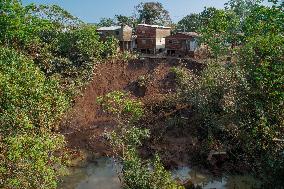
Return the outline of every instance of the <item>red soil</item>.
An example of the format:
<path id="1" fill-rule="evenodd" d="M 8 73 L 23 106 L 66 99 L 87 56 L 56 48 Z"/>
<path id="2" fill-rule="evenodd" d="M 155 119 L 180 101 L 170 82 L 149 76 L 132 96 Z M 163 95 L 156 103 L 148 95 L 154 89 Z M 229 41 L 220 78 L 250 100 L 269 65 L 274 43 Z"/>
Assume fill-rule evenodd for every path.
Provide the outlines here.
<path id="1" fill-rule="evenodd" d="M 61 124 L 61 132 L 65 135 L 69 149 L 77 149 L 90 150 L 100 155 L 106 155 L 110 154 L 110 151 L 106 141 L 102 135 L 105 130 L 112 129 L 115 125 L 114 121 L 110 115 L 104 114 L 96 102 L 97 97 L 108 93 L 115 90 L 123 90 L 131 92 L 134 98 L 138 98 L 146 104 L 150 104 L 155 100 L 161 101 L 166 95 L 175 91 L 175 86 L 169 75 L 169 71 L 172 66 L 178 65 L 182 62 L 174 59 L 170 60 L 160 59 L 147 59 L 143 60 L 137 60 L 127 63 L 121 62 L 100 64 L 95 67 L 93 81 L 82 91 L 82 95 L 76 98 L 74 106 L 67 114 L 66 117 Z M 139 76 L 147 76 L 149 79 L 145 96 L 139 97 L 137 95 L 137 90 L 133 87 L 135 82 Z M 179 145 L 179 143 L 187 143 L 191 138 L 185 136 L 174 143 L 171 143 L 170 138 L 165 139 L 165 145 L 172 144 Z M 202 66 L 199 64 L 191 61 L 188 64 L 188 68 L 195 70 L 199 70 Z M 175 146 L 172 147 L 179 149 Z M 153 151 L 155 148 L 153 145 Z"/>

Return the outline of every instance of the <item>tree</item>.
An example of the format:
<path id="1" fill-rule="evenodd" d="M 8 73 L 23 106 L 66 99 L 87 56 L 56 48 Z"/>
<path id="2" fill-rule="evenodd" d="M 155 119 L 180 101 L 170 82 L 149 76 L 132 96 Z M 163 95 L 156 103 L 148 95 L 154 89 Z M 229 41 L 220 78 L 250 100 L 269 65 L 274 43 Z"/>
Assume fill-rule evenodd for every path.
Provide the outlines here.
<path id="1" fill-rule="evenodd" d="M 137 20 L 133 17 L 131 17 L 120 15 L 116 15 L 115 18 L 116 16 L 117 24 L 120 25 L 127 25 L 134 28 L 137 24 Z"/>
<path id="2" fill-rule="evenodd" d="M 112 37 L 107 37 L 105 41 L 103 43 L 103 47 L 102 51 L 100 55 L 103 58 L 109 58 L 114 57 L 117 53 L 119 45 L 119 42 L 115 37 L 111 36 Z"/>
<path id="3" fill-rule="evenodd" d="M 65 142 L 63 136 L 54 132 L 59 126 L 60 121 L 79 87 L 86 83 L 91 76 L 95 62 L 103 56 L 103 51 L 108 51 L 108 55 L 116 52 L 112 49 L 117 49 L 117 43 L 111 40 L 104 44 L 100 40 L 95 26 L 87 26 L 64 10 L 57 6 L 31 5 L 23 6 L 20 0 L 2 0 L 0 6 L 0 112 L 0 188 L 13 188 L 17 189 L 36 188 L 53 189 L 57 187 L 58 178 L 62 175 L 65 162 Z"/>
<path id="4" fill-rule="evenodd" d="M 260 4 L 263 0 L 229 0 L 225 5 L 227 10 L 232 10 L 239 16 L 241 20 L 243 20 L 250 14 L 250 10 L 251 10 Z"/>
<path id="5" fill-rule="evenodd" d="M 200 13 L 200 17 L 202 24 L 203 27 L 207 27 L 205 26 L 210 23 L 210 21 L 214 15 L 218 12 L 218 11 L 219 10 L 214 7 L 205 7 L 205 9 Z"/>
<path id="6" fill-rule="evenodd" d="M 122 189 L 134 189 L 132 188 L 146 189 L 158 188 L 165 189 L 183 189 L 185 188 L 176 183 L 172 178 L 169 172 L 164 167 L 161 162 L 160 158 L 156 155 L 153 161 L 146 161 L 139 157 L 138 147 L 142 145 L 142 140 L 149 137 L 149 129 L 141 128 L 136 126 L 144 113 L 143 104 L 139 101 L 130 99 L 128 94 L 119 91 L 115 91 L 98 98 L 97 101 L 102 106 L 103 110 L 114 115 L 118 124 L 115 130 L 110 132 L 107 132 L 106 135 L 109 140 L 117 159 L 119 156 L 123 164 L 122 173 Z M 148 168 L 152 166 L 152 170 Z"/>
<path id="7" fill-rule="evenodd" d="M 201 41 L 209 46 L 212 53 L 213 57 L 217 58 L 223 55 L 228 54 L 229 50 L 232 50 L 239 42 L 239 38 L 241 37 L 239 29 L 240 27 L 240 20 L 238 16 L 232 11 L 220 10 L 213 8 L 207 8 L 201 13 L 202 27 L 198 30 L 201 34 Z"/>
<path id="8" fill-rule="evenodd" d="M 193 14 L 188 15 L 178 22 L 176 28 L 177 31 L 183 31 L 192 32 L 196 32 L 201 26 L 201 22 L 200 15 L 195 13 L 191 13 Z"/>
<path id="9" fill-rule="evenodd" d="M 65 145 L 63 136 L 51 132 L 58 126 L 58 122 L 68 106 L 69 101 L 65 94 L 60 89 L 58 81 L 54 78 L 46 78 L 44 74 L 36 67 L 32 60 L 20 54 L 14 50 L 0 47 L 0 89 L 1 93 L 0 98 L 0 121 L 1 125 L 0 130 L 0 188 L 17 188 L 21 189 L 28 188 L 56 188 L 58 176 L 62 175 L 63 157 L 55 152 L 61 150 Z"/>
<path id="10" fill-rule="evenodd" d="M 76 17 L 71 14 L 70 13 L 59 6 L 57 5 L 40 5 L 30 4 L 25 7 L 31 15 L 32 15 L 36 18 L 42 19 L 46 19 L 59 29 L 64 28 L 68 28 L 75 27 L 81 24 L 83 24 L 83 22 Z"/>
<path id="11" fill-rule="evenodd" d="M 242 26 L 242 30 L 246 36 L 246 37 L 258 35 L 265 35 L 271 33 L 279 34 L 284 33 L 284 29 L 283 25 L 284 21 L 283 12 L 280 7 L 274 7 L 270 8 L 263 6 L 259 6 L 251 10 L 251 11 L 250 15 L 245 19 Z"/>
<path id="12" fill-rule="evenodd" d="M 17 0 L 13 1 L 3 0 L 5 1 L 1 1 L 0 6 L 1 13 L 0 18 L 0 26 L 1 24 L 0 33 L 0 44 L 7 46 L 12 46 L 16 48 L 24 48 L 29 45 L 36 42 L 38 39 L 38 34 L 42 31 L 47 29 L 51 27 L 51 23 L 47 20 L 39 19 L 32 14 L 31 11 L 32 10 L 30 6 L 25 7 L 21 5 L 21 2 Z"/>
<path id="13" fill-rule="evenodd" d="M 108 27 L 116 25 L 116 23 L 114 19 L 110 18 L 101 18 L 99 22 L 99 23 L 96 24 L 97 26 L 102 27 Z"/>
<path id="14" fill-rule="evenodd" d="M 171 24 L 171 19 L 168 11 L 164 9 L 163 5 L 161 3 L 157 2 L 148 2 L 146 3 L 141 3 L 137 6 L 135 7 L 136 11 L 136 15 L 135 15 L 139 23 L 151 24 L 166 25 L 168 25 L 167 26 Z"/>
<path id="15" fill-rule="evenodd" d="M 284 145 L 283 141 L 284 95 L 283 86 L 284 80 L 283 76 L 284 72 L 284 40 L 283 36 L 284 32 L 284 22 L 283 11 L 280 4 L 269 7 L 263 6 L 256 6 L 249 10 L 251 12 L 242 20 L 233 10 L 217 10 L 204 12 L 204 15 L 209 15 L 205 21 L 201 31 L 202 37 L 205 37 L 207 43 L 214 52 L 215 56 L 228 56 L 232 57 L 231 64 L 224 65 L 224 62 L 219 60 L 210 65 L 197 76 L 185 77 L 188 78 L 186 87 L 182 90 L 183 96 L 194 108 L 200 119 L 201 127 L 206 130 L 207 135 L 204 139 L 210 145 L 215 141 L 220 144 L 236 157 L 230 157 L 236 161 L 240 161 L 260 173 L 261 179 L 268 183 L 268 187 L 279 188 L 283 186 L 283 179 L 284 168 L 283 153 Z M 240 27 L 242 32 L 240 44 L 235 47 L 233 53 L 227 49 L 224 42 L 232 42 L 233 37 Z M 224 50 L 219 48 L 224 46 Z M 207 141 L 209 137 L 211 140 Z"/>

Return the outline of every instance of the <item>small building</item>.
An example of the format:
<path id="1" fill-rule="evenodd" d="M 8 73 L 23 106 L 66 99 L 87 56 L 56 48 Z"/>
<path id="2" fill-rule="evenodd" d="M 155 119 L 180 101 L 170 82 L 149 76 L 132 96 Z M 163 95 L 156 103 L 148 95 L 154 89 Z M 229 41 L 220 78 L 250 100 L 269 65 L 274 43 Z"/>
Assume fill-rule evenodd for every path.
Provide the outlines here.
<path id="1" fill-rule="evenodd" d="M 112 36 L 116 38 L 119 42 L 120 50 L 125 51 L 129 51 L 133 50 L 133 45 L 132 28 L 126 25 L 124 26 L 120 26 L 102 27 L 97 29 L 97 31 L 102 39 L 105 40 L 106 38 L 107 37 Z"/>
<path id="2" fill-rule="evenodd" d="M 169 27 L 155 25 L 139 24 L 138 25 L 136 29 L 137 40 L 136 38 L 137 44 L 137 50 L 142 53 L 151 54 L 155 54 L 158 52 L 162 52 L 163 49 L 165 49 L 165 38 L 170 35 L 171 31 L 171 28 Z"/>
<path id="3" fill-rule="evenodd" d="M 197 40 L 199 36 L 197 33 L 193 32 L 180 32 L 166 37 L 166 43 L 167 55 L 169 56 L 186 57 L 184 56 L 194 57 L 195 50 L 197 49 L 198 45 Z"/>

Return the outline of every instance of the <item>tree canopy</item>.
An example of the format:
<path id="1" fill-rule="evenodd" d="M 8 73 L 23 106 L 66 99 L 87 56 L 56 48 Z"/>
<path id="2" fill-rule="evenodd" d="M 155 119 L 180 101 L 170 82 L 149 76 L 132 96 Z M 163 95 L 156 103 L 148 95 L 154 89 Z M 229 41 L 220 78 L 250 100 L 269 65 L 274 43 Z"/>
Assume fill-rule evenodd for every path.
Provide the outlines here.
<path id="1" fill-rule="evenodd" d="M 189 32 L 197 32 L 198 30 L 201 26 L 201 22 L 200 15 L 195 13 L 193 13 L 191 14 L 186 16 L 181 20 L 177 23 L 176 30 L 180 31 Z"/>
<path id="2" fill-rule="evenodd" d="M 136 19 L 135 18 L 131 16 L 118 15 L 114 16 L 116 17 L 117 23 L 119 25 L 127 25 L 134 28 L 138 24 Z"/>
<path id="3" fill-rule="evenodd" d="M 139 23 L 152 24 L 162 25 L 166 25 L 166 26 L 171 24 L 171 19 L 168 11 L 164 8 L 162 4 L 158 2 L 148 2 L 146 3 L 141 3 L 135 7 L 136 11 L 135 16 L 137 19 Z"/>
<path id="4" fill-rule="evenodd" d="M 101 18 L 99 22 L 100 23 L 95 24 L 99 27 L 108 27 L 116 25 L 116 21 L 114 19 L 110 18 Z"/>
<path id="5" fill-rule="evenodd" d="M 209 139 L 218 142 L 231 153 L 235 154 L 235 160 L 244 162 L 254 169 L 262 173 L 262 178 L 268 185 L 276 188 L 283 185 L 282 177 L 284 164 L 283 159 L 283 142 L 281 142 L 284 137 L 283 132 L 284 102 L 283 81 L 284 67 L 283 57 L 284 43 L 283 39 L 284 25 L 283 9 L 282 4 L 275 2 L 274 6 L 266 6 L 259 4 L 253 4 L 244 16 L 239 15 L 238 9 L 231 9 L 221 10 L 213 8 L 207 8 L 201 14 L 203 18 L 203 24 L 199 31 L 201 35 L 201 39 L 210 49 L 214 58 L 213 60 L 209 58 L 207 68 L 198 76 L 187 76 L 182 91 L 183 97 L 193 105 L 195 110 L 202 117 L 198 122 L 208 131 L 205 140 Z M 241 1 L 229 1 L 229 3 Z"/>
<path id="6" fill-rule="evenodd" d="M 55 5 L 37 5 L 31 4 L 23 7 L 21 0 L 2 0 L 0 4 L 0 108 L 0 188 L 17 188 L 22 189 L 33 188 L 56 189 L 59 177 L 63 175 L 66 163 L 65 150 L 65 141 L 63 136 L 55 133 L 64 114 L 78 90 L 91 79 L 95 63 L 116 53 L 118 43 L 113 38 L 105 42 L 99 41 L 99 36 L 96 31 L 96 27 L 87 25 L 63 9 Z"/>

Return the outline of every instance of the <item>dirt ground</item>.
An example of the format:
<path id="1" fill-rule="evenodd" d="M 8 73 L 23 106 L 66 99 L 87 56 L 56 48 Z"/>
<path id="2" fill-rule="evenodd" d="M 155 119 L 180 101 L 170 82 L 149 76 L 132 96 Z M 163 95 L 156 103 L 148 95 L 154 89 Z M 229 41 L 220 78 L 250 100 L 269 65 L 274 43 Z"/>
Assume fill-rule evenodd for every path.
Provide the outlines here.
<path id="1" fill-rule="evenodd" d="M 202 69 L 202 65 L 192 60 L 187 60 L 183 61 L 178 59 L 173 59 L 169 60 L 163 59 L 145 59 L 143 60 L 135 60 L 127 63 L 123 62 L 109 63 L 100 64 L 96 66 L 94 73 L 93 81 L 84 89 L 81 95 L 76 98 L 73 108 L 66 114 L 66 118 L 62 121 L 60 130 L 65 136 L 67 140 L 68 148 L 72 150 L 85 150 L 92 151 L 98 156 L 110 155 L 111 151 L 106 141 L 103 136 L 104 130 L 111 130 L 115 125 L 113 118 L 109 115 L 103 112 L 96 102 L 97 97 L 104 95 L 112 91 L 119 90 L 129 91 L 133 98 L 137 98 L 143 102 L 147 108 L 151 109 L 152 121 L 148 120 L 140 124 L 150 128 L 154 136 L 146 142 L 141 151 L 144 156 L 149 156 L 155 152 L 163 152 L 162 156 L 165 160 L 167 165 L 178 165 L 188 161 L 189 158 L 185 152 L 193 149 L 197 139 L 191 137 L 189 132 L 182 131 L 183 128 L 173 130 L 162 126 L 168 121 L 165 116 L 167 111 L 171 112 L 171 110 L 160 111 L 159 108 L 154 111 L 155 107 L 159 106 L 167 96 L 171 96 L 176 91 L 176 87 L 174 79 L 169 72 L 171 67 L 176 66 L 183 65 L 189 69 L 197 72 Z M 146 90 L 141 92 L 135 86 L 136 81 L 142 76 L 146 77 L 148 81 Z M 189 108 L 185 108 L 183 112 L 179 111 L 177 106 L 172 108 L 178 113 L 190 114 Z M 180 156 L 177 154 L 185 154 Z"/>

